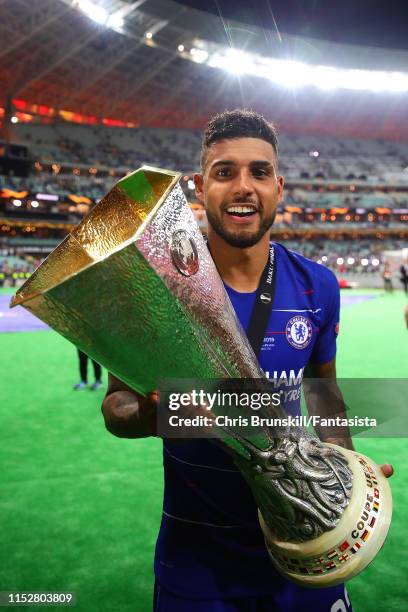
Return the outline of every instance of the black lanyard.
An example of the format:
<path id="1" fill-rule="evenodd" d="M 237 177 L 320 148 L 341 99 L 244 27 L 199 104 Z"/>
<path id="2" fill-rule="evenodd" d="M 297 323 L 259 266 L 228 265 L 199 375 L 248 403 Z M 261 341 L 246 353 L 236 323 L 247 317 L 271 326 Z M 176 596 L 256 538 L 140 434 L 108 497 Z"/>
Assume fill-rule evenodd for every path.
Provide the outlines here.
<path id="1" fill-rule="evenodd" d="M 265 334 L 272 309 L 275 294 L 276 284 L 276 259 L 274 246 L 270 245 L 269 259 L 263 271 L 257 291 L 255 301 L 246 334 L 256 356 L 259 358 L 261 349 L 264 339 Z"/>
<path id="2" fill-rule="evenodd" d="M 265 334 L 272 309 L 275 294 L 276 282 L 276 259 L 274 245 L 270 245 L 269 257 L 265 267 L 262 273 L 249 323 L 246 334 L 253 350 L 256 356 L 259 357 Z M 204 235 L 204 239 L 208 247 L 208 239 Z"/>

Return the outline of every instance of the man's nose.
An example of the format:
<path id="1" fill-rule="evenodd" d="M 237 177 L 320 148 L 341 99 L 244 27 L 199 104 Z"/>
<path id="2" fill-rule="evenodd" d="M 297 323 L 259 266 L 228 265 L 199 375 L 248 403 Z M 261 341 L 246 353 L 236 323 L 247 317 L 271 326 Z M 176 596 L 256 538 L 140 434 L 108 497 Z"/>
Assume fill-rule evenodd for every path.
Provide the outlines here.
<path id="1" fill-rule="evenodd" d="M 248 195 L 254 193 L 254 188 L 251 174 L 245 170 L 243 170 L 237 175 L 237 179 L 235 185 L 235 190 L 237 194 L 244 195 Z"/>

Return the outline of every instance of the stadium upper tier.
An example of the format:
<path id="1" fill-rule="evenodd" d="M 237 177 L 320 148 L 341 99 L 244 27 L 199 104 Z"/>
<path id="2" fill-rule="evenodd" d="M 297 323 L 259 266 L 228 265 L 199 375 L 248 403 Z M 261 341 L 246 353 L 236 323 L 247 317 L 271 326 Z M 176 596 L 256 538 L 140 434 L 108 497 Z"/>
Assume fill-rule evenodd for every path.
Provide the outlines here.
<path id="1" fill-rule="evenodd" d="M 270 3 L 245 3 L 256 18 L 256 24 L 223 19 L 219 13 L 212 15 L 183 6 L 171 0 L 18 0 L 0 3 L 0 32 L 2 61 L 0 67 L 0 109 L 6 111 L 12 101 L 22 121 L 40 115 L 45 118 L 81 116 L 94 124 L 104 122 L 108 125 L 131 123 L 135 126 L 202 128 L 213 113 L 238 105 L 251 108 L 276 121 L 287 132 L 407 141 L 408 55 L 406 50 L 380 48 L 381 43 L 386 44 L 384 36 L 376 37 L 374 47 L 341 44 L 343 27 L 334 12 L 332 41 L 291 35 L 271 20 Z M 302 34 L 311 33 L 308 24 L 309 10 L 302 12 Z M 257 4 L 264 4 L 269 18 L 259 20 Z M 371 9 L 363 27 L 364 33 L 373 17 Z M 347 19 L 348 29 L 359 29 L 353 19 Z M 395 28 L 391 39 L 396 40 Z M 401 14 L 400 26 L 405 22 Z M 364 37 L 358 36 L 360 45 Z"/>
<path id="2" fill-rule="evenodd" d="M 65 163 L 108 168 L 137 169 L 142 163 L 187 172 L 198 170 L 200 163 L 200 152 L 201 134 L 199 130 L 140 128 L 110 128 L 103 126 L 86 126 L 62 123 L 53 125 L 31 124 L 22 124 L 14 126 L 15 135 L 19 142 L 28 146 L 35 159 L 44 163 Z M 356 179 L 372 183 L 402 184 L 408 186 L 408 143 L 366 140 L 342 139 L 331 137 L 281 134 L 279 140 L 280 169 L 287 181 L 301 179 L 344 180 Z"/>

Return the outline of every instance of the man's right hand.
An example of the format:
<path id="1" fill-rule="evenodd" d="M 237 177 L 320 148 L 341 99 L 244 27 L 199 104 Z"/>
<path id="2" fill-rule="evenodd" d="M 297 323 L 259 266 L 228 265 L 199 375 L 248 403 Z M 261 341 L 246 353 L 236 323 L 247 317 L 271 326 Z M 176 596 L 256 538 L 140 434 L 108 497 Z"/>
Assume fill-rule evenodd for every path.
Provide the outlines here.
<path id="1" fill-rule="evenodd" d="M 151 436 L 157 436 L 157 412 L 159 401 L 159 391 L 153 391 L 145 397 L 139 394 L 109 372 L 109 380 L 107 393 L 101 405 L 106 427 L 111 434 L 124 438 L 141 438 Z M 195 406 L 190 405 L 180 408 L 180 416 L 191 418 L 198 416 L 206 416 L 208 425 L 197 428 L 198 437 L 212 437 L 216 434 L 213 427 L 214 414 L 203 405 Z M 175 442 L 185 441 L 181 434 L 171 439 Z M 186 429 L 188 435 L 190 430 Z"/>
<path id="2" fill-rule="evenodd" d="M 113 434 L 119 437 L 128 438 L 139 438 L 151 436 L 155 436 L 157 432 L 157 420 L 156 420 L 158 400 L 158 392 L 153 392 L 146 396 L 140 395 L 110 373 L 107 393 L 102 404 L 102 411 L 104 418 L 106 428 Z"/>

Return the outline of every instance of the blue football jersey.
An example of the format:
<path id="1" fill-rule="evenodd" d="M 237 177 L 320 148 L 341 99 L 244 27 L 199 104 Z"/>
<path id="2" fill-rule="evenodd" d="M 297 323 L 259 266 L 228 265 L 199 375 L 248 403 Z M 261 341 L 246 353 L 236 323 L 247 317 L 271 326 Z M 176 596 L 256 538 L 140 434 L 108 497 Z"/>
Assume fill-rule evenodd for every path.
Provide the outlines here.
<path id="1" fill-rule="evenodd" d="M 263 535 L 258 523 L 257 508 L 250 490 L 228 454 L 213 441 L 203 439 L 177 444 L 169 440 L 164 441 L 164 469 L 165 481 L 162 523 L 156 547 L 155 572 L 158 582 L 168 590 L 185 597 L 201 599 L 243 597 L 267 595 L 287 586 L 287 581 L 277 573 L 267 555 Z M 300 387 L 304 370 L 308 362 L 325 363 L 335 358 L 340 304 L 338 281 L 330 270 L 275 243 L 276 271 L 276 289 L 271 313 L 259 357 L 260 364 L 268 377 L 286 394 L 285 409 L 293 415 L 299 414 L 300 403 L 297 391 Z M 226 290 L 243 328 L 247 329 L 257 292 L 241 293 L 227 286 Z"/>

